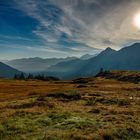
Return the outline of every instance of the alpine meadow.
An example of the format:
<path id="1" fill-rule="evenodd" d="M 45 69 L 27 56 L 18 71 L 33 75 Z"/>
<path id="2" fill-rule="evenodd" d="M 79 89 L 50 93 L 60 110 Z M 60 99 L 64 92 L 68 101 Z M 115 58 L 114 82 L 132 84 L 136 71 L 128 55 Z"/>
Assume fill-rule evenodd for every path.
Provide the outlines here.
<path id="1" fill-rule="evenodd" d="M 0 140 L 140 140 L 140 0 L 0 0 Z"/>

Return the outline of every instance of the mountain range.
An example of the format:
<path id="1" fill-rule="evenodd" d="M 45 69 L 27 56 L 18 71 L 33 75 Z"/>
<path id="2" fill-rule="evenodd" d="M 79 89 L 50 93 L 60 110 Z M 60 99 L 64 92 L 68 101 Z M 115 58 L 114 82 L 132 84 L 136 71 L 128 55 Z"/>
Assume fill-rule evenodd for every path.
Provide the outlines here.
<path id="1" fill-rule="evenodd" d="M 46 70 L 48 68 L 53 65 L 56 65 L 58 63 L 71 60 L 75 60 L 77 58 L 75 57 L 59 58 L 49 58 L 45 59 L 37 57 L 33 58 L 30 58 L 16 59 L 4 62 L 8 65 L 17 69 L 26 73 L 39 73 Z"/>
<path id="2" fill-rule="evenodd" d="M 130 46 L 126 47 L 125 47 L 117 51 L 110 48 L 107 48 L 99 54 L 97 55 L 90 55 L 86 54 L 80 58 L 73 57 L 61 58 L 56 58 L 44 59 L 36 57 L 37 58 L 26 58 L 13 60 L 4 62 L 8 65 L 3 64 L 5 63 L 0 63 L 0 77 L 12 77 L 15 73 L 19 73 L 21 71 L 27 73 L 37 73 L 44 74 L 50 76 L 55 76 L 64 79 L 70 79 L 78 77 L 88 76 L 92 76 L 97 74 L 102 67 L 105 70 L 126 70 L 139 71 L 140 69 L 140 43 L 136 43 Z"/>
<path id="3" fill-rule="evenodd" d="M 136 70 L 140 70 L 140 44 L 138 43 L 136 43 L 131 46 L 120 49 L 122 50 L 117 51 L 113 50 L 110 48 L 108 48 L 97 56 L 88 60 L 87 59 L 86 65 L 82 68 L 81 69 L 81 73 L 83 70 L 84 74 L 89 74 L 89 75 L 93 73 L 94 75 L 101 67 L 107 70 Z"/>
<path id="4" fill-rule="evenodd" d="M 98 73 L 101 67 L 102 68 L 106 70 L 140 70 L 140 43 L 136 43 L 132 45 L 127 47 L 125 47 L 123 48 L 118 51 L 108 48 L 106 49 L 96 56 L 87 60 L 81 60 L 71 61 L 59 63 L 54 66 L 49 67 L 46 71 L 46 73 L 56 76 L 60 76 L 62 78 L 66 78 L 66 79 L 84 76 L 92 76 Z"/>
<path id="5" fill-rule="evenodd" d="M 98 55 L 99 54 L 90 55 L 92 54 L 86 54 L 82 56 L 81 55 L 80 59 L 85 60 L 87 60 L 94 57 Z"/>

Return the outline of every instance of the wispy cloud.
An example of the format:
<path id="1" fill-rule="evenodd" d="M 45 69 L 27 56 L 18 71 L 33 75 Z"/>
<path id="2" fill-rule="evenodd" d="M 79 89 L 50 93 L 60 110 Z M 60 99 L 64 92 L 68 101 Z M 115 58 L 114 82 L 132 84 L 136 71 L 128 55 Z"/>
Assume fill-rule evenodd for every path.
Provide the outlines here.
<path id="1" fill-rule="evenodd" d="M 81 47 L 79 46 L 71 46 L 75 43 L 81 43 L 86 44 L 86 42 L 84 42 L 84 38 L 87 38 L 87 33 L 84 31 L 86 26 L 81 24 L 83 24 L 83 23 L 75 17 L 71 15 L 70 11 L 66 11 L 69 9 L 64 9 L 55 3 L 51 1 L 40 1 L 30 0 L 26 1 L 20 0 L 22 1 L 15 0 L 16 3 L 19 9 L 23 11 L 29 16 L 37 20 L 39 24 L 36 29 L 32 31 L 33 33 L 34 34 L 40 38 L 44 44 L 44 45 L 48 46 L 48 44 L 52 43 L 54 48 L 55 49 L 63 51 L 68 51 L 70 52 L 74 50 L 73 47 Z M 69 49 L 64 45 L 64 41 L 71 43 L 71 45 Z M 87 51 L 82 53 L 90 52 L 89 51 L 89 47 L 87 47 Z M 59 44 L 59 48 L 58 46 Z"/>
<path id="2" fill-rule="evenodd" d="M 34 0 L 14 0 L 20 10 L 24 11 L 27 15 L 37 20 L 39 24 L 35 31 L 34 29 L 32 33 L 39 37 L 43 41 L 45 45 L 52 43 L 56 44 L 59 43 L 60 45 L 59 47 L 54 47 L 55 45 L 52 46 L 56 49 L 65 51 L 65 48 L 61 49 L 62 45 L 61 42 L 66 41 L 70 41 L 72 42 L 86 44 L 86 46 L 94 47 L 99 48 L 105 48 L 109 46 L 115 48 L 119 48 L 123 46 L 128 43 L 134 42 L 140 40 L 140 33 L 138 29 L 133 25 L 133 20 L 134 14 L 139 11 L 140 1 L 138 0 L 105 0 L 107 1 L 101 0 L 38 0 L 40 1 Z M 69 50 L 79 50 L 79 49 L 71 47 Z"/>
<path id="3" fill-rule="evenodd" d="M 18 36 L 11 36 L 0 34 L 0 38 L 2 39 L 11 40 L 15 40 L 28 41 L 32 41 L 34 40 L 29 38 Z"/>

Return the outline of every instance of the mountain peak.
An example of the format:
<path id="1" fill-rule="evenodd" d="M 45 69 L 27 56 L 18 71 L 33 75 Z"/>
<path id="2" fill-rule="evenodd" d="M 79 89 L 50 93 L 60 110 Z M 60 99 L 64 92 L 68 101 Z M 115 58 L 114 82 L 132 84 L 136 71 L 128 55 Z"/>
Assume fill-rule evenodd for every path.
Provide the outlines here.
<path id="1" fill-rule="evenodd" d="M 117 51 L 113 49 L 109 47 L 107 48 L 98 55 L 109 55 Z"/>
<path id="2" fill-rule="evenodd" d="M 115 50 L 109 47 L 108 47 L 103 51 L 113 51 L 114 53 Z"/>

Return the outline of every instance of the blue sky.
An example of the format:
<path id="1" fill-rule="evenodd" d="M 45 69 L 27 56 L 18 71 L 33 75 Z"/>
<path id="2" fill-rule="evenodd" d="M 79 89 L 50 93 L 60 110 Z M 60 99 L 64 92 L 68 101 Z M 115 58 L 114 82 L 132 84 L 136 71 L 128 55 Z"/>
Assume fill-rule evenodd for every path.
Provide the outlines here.
<path id="1" fill-rule="evenodd" d="M 140 33 L 138 29 L 134 27 L 133 22 L 133 18 L 135 14 L 139 11 L 140 4 L 139 0 L 119 0 L 0 0 L 0 59 L 10 59 L 26 57 L 36 57 L 36 56 L 45 58 L 50 57 L 57 57 L 78 56 L 83 55 L 87 53 L 94 54 L 107 47 L 111 47 L 115 49 L 119 49 L 129 43 L 136 42 L 140 40 Z"/>

